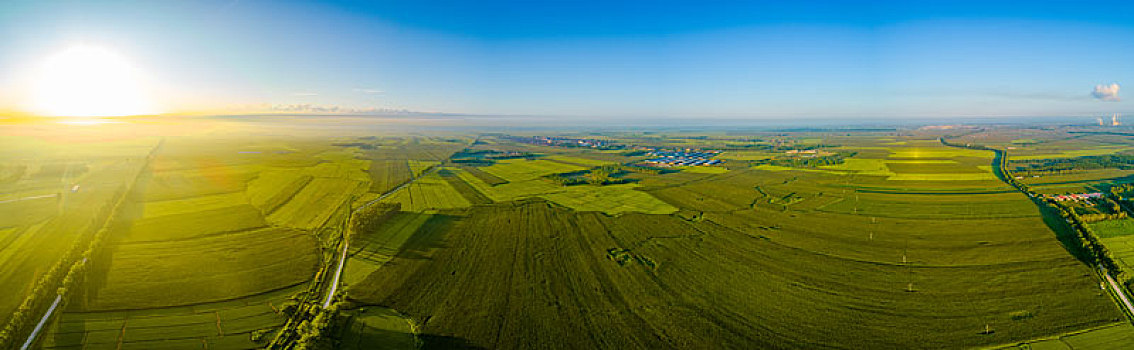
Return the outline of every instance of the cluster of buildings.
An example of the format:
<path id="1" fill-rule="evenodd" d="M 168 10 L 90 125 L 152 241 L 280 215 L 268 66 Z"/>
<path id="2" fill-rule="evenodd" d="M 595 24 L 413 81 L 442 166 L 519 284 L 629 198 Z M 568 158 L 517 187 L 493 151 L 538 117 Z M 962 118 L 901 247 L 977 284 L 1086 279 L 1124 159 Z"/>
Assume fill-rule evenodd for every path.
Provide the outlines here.
<path id="1" fill-rule="evenodd" d="M 582 147 L 597 148 L 604 148 L 610 146 L 608 142 L 602 140 L 592 139 L 582 139 L 558 137 L 536 136 L 531 137 L 510 137 L 511 140 L 518 142 L 541 145 L 556 146 Z"/>
<path id="2" fill-rule="evenodd" d="M 1055 195 L 1049 194 L 1045 195 L 1044 194 L 1045 198 L 1049 198 L 1058 201 L 1080 200 L 1091 199 L 1097 199 L 1105 197 L 1102 193 L 1096 192 L 1094 193 L 1071 194 L 1061 195 Z"/>
<path id="3" fill-rule="evenodd" d="M 653 151 L 648 153 L 648 155 L 655 157 L 644 161 L 650 165 L 667 167 L 674 166 L 708 166 L 722 163 L 723 161 L 716 159 L 709 159 L 720 153 L 720 151 L 708 150 L 710 151 Z"/>

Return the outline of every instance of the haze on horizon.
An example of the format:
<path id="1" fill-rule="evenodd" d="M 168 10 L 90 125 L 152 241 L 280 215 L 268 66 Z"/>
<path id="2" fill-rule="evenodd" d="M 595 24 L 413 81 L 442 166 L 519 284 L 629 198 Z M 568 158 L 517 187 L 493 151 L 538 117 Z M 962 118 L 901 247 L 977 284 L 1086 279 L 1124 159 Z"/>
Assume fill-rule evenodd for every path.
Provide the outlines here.
<path id="1" fill-rule="evenodd" d="M 1082 3 L 1032 1 L 884 2 L 716 2 L 710 5 L 660 1 L 560 1 L 537 4 L 517 1 L 373 2 L 336 1 L 322 4 L 256 1 L 155 2 L 149 1 L 14 1 L 0 3 L 0 112 L 81 115 L 147 113 L 361 113 L 396 110 L 477 114 L 709 118 L 810 118 L 1000 116 L 1078 116 L 1134 112 L 1120 94 L 1121 85 L 1134 79 L 1134 23 L 1128 19 L 1134 5 L 1119 0 Z M 90 105 L 86 110 L 70 108 L 81 102 Z"/>

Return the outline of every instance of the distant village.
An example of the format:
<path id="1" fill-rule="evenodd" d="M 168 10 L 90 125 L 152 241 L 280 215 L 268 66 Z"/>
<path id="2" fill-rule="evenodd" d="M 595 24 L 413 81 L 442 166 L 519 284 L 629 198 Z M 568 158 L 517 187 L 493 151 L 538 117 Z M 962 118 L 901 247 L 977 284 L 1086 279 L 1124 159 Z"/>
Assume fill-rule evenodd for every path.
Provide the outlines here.
<path id="1" fill-rule="evenodd" d="M 667 167 L 676 166 L 707 166 L 719 164 L 724 161 L 711 158 L 721 153 L 721 151 L 713 150 L 706 151 L 652 151 L 646 154 L 657 158 L 645 160 L 645 163 L 655 166 Z"/>
<path id="2" fill-rule="evenodd" d="M 716 150 L 686 149 L 669 150 L 655 147 L 623 145 L 602 140 L 576 138 L 542 136 L 522 137 L 509 136 L 505 138 L 511 141 L 530 144 L 546 146 L 571 147 L 593 148 L 607 150 L 627 150 L 640 151 L 653 158 L 642 161 L 647 165 L 661 167 L 688 166 L 709 166 L 723 163 L 723 160 L 711 159 L 724 151 Z"/>
<path id="3" fill-rule="evenodd" d="M 1091 193 L 1071 194 L 1047 194 L 1043 195 L 1044 198 L 1048 198 L 1057 201 L 1074 201 L 1090 199 L 1100 199 L 1104 197 L 1103 193 L 1095 192 Z"/>

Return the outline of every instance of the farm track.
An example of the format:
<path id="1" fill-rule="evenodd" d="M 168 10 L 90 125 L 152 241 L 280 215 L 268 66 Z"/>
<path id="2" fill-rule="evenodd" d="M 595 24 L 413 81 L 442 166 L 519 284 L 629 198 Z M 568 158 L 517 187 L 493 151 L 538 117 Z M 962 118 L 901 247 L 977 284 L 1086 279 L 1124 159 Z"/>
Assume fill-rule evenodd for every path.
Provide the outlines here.
<path id="1" fill-rule="evenodd" d="M 0 204 L 7 203 L 16 202 L 26 200 L 40 199 L 47 198 L 57 197 L 59 195 L 57 194 L 48 194 L 46 195 L 32 196 L 14 199 L 4 200 L 0 200 Z"/>
<path id="2" fill-rule="evenodd" d="M 1131 302 L 1126 294 L 1122 292 L 1122 289 L 1104 268 L 1100 266 L 1100 272 L 1105 278 L 1108 284 L 1120 299 L 1121 302 L 1128 312 L 1128 315 L 1134 315 L 1134 306 Z"/>

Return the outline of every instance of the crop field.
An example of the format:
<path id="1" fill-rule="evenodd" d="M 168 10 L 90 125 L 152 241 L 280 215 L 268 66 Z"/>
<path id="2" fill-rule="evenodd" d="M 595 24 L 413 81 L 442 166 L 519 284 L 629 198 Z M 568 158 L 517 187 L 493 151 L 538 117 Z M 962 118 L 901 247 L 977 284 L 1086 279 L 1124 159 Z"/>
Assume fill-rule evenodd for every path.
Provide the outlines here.
<path id="1" fill-rule="evenodd" d="M 588 167 L 595 167 L 612 164 L 618 164 L 614 161 L 593 159 L 576 156 L 558 155 L 551 155 L 544 158 L 551 160 L 572 165 Z"/>
<path id="2" fill-rule="evenodd" d="M 516 182 L 528 180 L 534 180 L 546 175 L 586 170 L 586 166 L 573 165 L 547 160 L 534 160 L 511 159 L 501 161 L 488 167 L 480 168 L 484 171 L 510 182 Z"/>
<path id="3" fill-rule="evenodd" d="M 75 239 L 99 229 L 92 224 L 104 217 L 103 209 L 114 204 L 121 191 L 144 164 L 140 161 L 157 143 L 157 139 L 146 137 L 104 140 L 70 136 L 62 138 L 54 128 L 48 131 L 31 130 L 18 126 L 5 126 L 0 135 L 0 148 L 19 151 L 0 152 L 0 285 L 4 291 L 0 296 L 0 323 L 7 320 L 39 280 L 65 253 Z"/>
<path id="4" fill-rule="evenodd" d="M 540 174 L 554 171 L 535 161 L 512 161 L 483 168 L 510 182 L 492 185 L 465 171 L 456 171 L 455 176 L 498 203 L 438 213 L 454 218 L 439 228 L 416 231 L 394 258 L 352 288 L 353 300 L 397 310 L 417 323 L 426 346 L 470 346 L 492 348 L 569 347 L 669 348 L 689 346 L 807 348 L 821 347 L 878 348 L 965 347 L 1013 344 L 1063 333 L 1067 343 L 1101 344 L 1121 316 L 1086 267 L 1067 254 L 1032 203 L 991 175 L 991 152 L 941 149 L 935 139 L 888 141 L 896 148 L 862 153 L 843 164 L 823 168 L 741 169 L 713 174 L 634 175 L 640 183 L 625 187 L 628 192 L 648 194 L 674 208 L 666 211 L 605 209 L 622 215 L 606 216 L 579 207 L 617 202 L 600 194 L 620 187 L 555 186 L 539 179 Z M 906 336 L 889 332 L 898 327 L 912 331 Z"/>
<path id="5" fill-rule="evenodd" d="M 209 168 L 155 172 L 147 185 L 145 200 L 153 201 L 183 199 L 203 195 L 219 194 L 243 191 L 248 180 L 254 178 L 259 169 L 253 166 L 215 166 Z"/>
<path id="6" fill-rule="evenodd" d="M 345 284 L 351 285 L 360 281 L 379 268 L 396 255 L 406 241 L 433 216 L 432 214 L 404 212 L 398 214 L 387 222 L 376 232 L 359 233 L 354 239 L 354 243 L 351 249 L 349 262 L 344 277 Z"/>
<path id="7" fill-rule="evenodd" d="M 492 203 L 492 200 L 479 190 L 471 185 L 463 179 L 457 174 L 465 171 L 461 169 L 453 168 L 446 168 L 438 171 L 439 175 L 448 182 L 451 187 L 459 193 L 471 204 L 485 204 Z"/>
<path id="8" fill-rule="evenodd" d="M 273 212 L 292 198 L 312 180 L 313 176 L 300 174 L 294 171 L 274 170 L 264 170 L 257 178 L 250 181 L 246 189 L 246 193 L 249 203 L 258 208 L 266 215 Z"/>
<path id="9" fill-rule="evenodd" d="M 414 177 L 420 176 L 428 169 L 441 163 L 438 161 L 430 161 L 408 160 L 407 163 Z"/>
<path id="10" fill-rule="evenodd" d="M 418 349 L 418 343 L 411 323 L 405 318 L 392 309 L 372 307 L 367 307 L 356 313 L 351 315 L 349 320 L 345 322 L 347 325 L 340 336 L 341 342 L 339 346 L 343 349 L 357 350 L 373 349 L 375 344 L 381 344 L 383 349 Z"/>
<path id="11" fill-rule="evenodd" d="M 358 159 L 357 152 L 333 147 L 329 141 L 261 139 L 230 141 L 182 137 L 165 139 L 145 169 L 142 161 L 157 143 L 151 140 L 146 148 L 132 144 L 119 154 L 109 152 L 84 163 L 71 162 L 43 169 L 33 166 L 11 171 L 12 185 L 20 188 L 0 203 L 12 212 L 23 212 L 25 219 L 0 226 L 0 259 L 16 270 L 0 269 L 0 277 L 25 290 L 70 247 L 70 236 L 99 229 L 90 225 L 127 184 L 122 182 L 141 171 L 133 192 L 117 196 L 125 199 L 124 214 L 111 228 L 108 247 L 97 256 L 84 285 L 48 327 L 38 346 L 45 348 L 195 348 L 246 349 L 263 347 L 263 339 L 254 342 L 252 332 L 280 327 L 285 317 L 277 307 L 311 279 L 321 262 L 320 242 L 313 234 L 334 212 L 369 188 L 369 160 Z M 31 176 L 54 176 L 50 191 L 19 179 Z M 13 298 L 3 298 L 1 306 L 11 309 L 25 293 L 12 293 Z"/>
<path id="12" fill-rule="evenodd" d="M 476 167 L 463 167 L 460 169 L 475 177 L 479 180 L 489 185 L 494 186 L 508 183 L 508 181 L 485 171 L 480 168 Z"/>
<path id="13" fill-rule="evenodd" d="M 411 185 L 403 188 L 383 201 L 391 203 L 400 203 L 403 211 L 423 211 L 433 209 L 442 209 L 468 207 L 471 203 L 459 192 L 451 186 L 449 182 L 436 172 L 432 172 L 414 181 Z"/>
<path id="14" fill-rule="evenodd" d="M 907 347 L 995 344 L 1066 330 L 1065 325 L 1108 325 L 1118 314 L 1106 297 L 1097 293 L 1087 271 L 1040 231 L 1030 238 L 1020 237 L 1014 229 L 968 235 L 991 241 L 985 245 L 962 242 L 964 236 L 941 237 L 929 229 L 916 238 L 903 229 L 909 222 L 898 223 L 879 234 L 880 254 L 867 253 L 869 260 L 850 255 L 869 238 L 852 236 L 851 232 L 782 227 L 772 231 L 735 229 L 709 222 L 689 222 L 673 216 L 629 214 L 617 218 L 569 211 L 541 201 L 517 205 L 476 207 L 446 230 L 419 232 L 393 261 L 360 284 L 355 299 L 397 309 L 421 324 L 422 333 L 447 335 L 436 342 L 462 341 L 489 348 L 556 346 L 583 348 L 599 346 L 596 340 L 621 348 L 661 348 L 700 345 L 727 347 Z M 940 253 L 901 260 L 904 240 L 916 252 L 951 246 L 966 257 Z M 828 244 L 800 249 L 797 239 L 782 240 L 781 236 L 812 236 L 823 231 L 825 235 L 808 239 Z M 891 333 L 899 324 L 906 329 L 933 328 L 934 332 Z M 980 334 L 987 322 L 997 329 L 994 334 Z M 853 310 L 879 310 L 866 319 Z M 1012 314 L 1030 314 L 1026 319 L 1014 320 Z M 961 261 L 967 257 L 982 257 L 983 261 Z M 507 293 L 508 299 L 489 297 Z M 774 302 L 761 297 L 775 294 Z M 1043 299 L 1043 310 L 1034 308 Z"/>
<path id="15" fill-rule="evenodd" d="M 300 283 L 307 280 L 314 271 L 318 260 L 317 245 L 313 238 L 304 232 L 280 228 L 264 229 L 238 232 L 217 236 L 200 237 L 190 240 L 170 240 L 154 242 L 122 243 L 112 250 L 113 261 L 108 268 L 103 287 L 97 291 L 87 310 L 137 309 L 220 301 L 242 296 L 257 294 Z"/>
<path id="16" fill-rule="evenodd" d="M 1022 179 L 1024 183 L 1036 188 L 1037 192 L 1054 194 L 1071 193 L 1096 192 L 1099 190 L 1098 185 L 1127 183 L 1134 182 L 1134 171 L 1118 169 L 1092 169 L 1090 170 L 1078 170 L 1074 172 L 1062 174 L 1052 174 L 1036 175 Z"/>
<path id="17" fill-rule="evenodd" d="M 913 130 L 862 132 L 565 133 L 562 137 L 605 140 L 610 146 L 549 145 L 503 134 L 432 136 L 422 131 L 398 134 L 281 137 L 282 129 L 270 129 L 262 136 L 243 138 L 224 133 L 147 138 L 97 150 L 103 157 L 42 156 L 31 160 L 5 153 L 0 164 L 0 211 L 0 237 L 0 283 L 17 292 L 0 298 L 0 312 L 12 309 L 81 234 L 92 232 L 101 209 L 121 198 L 121 211 L 107 228 L 108 239 L 61 310 L 50 321 L 35 347 L 47 349 L 263 349 L 308 288 L 329 282 L 339 257 L 332 237 L 358 207 L 373 201 L 401 205 L 375 226 L 352 226 L 334 316 L 322 337 L 334 348 L 588 348 L 999 348 L 1108 349 L 1134 341 L 1134 331 L 1089 266 L 1072 256 L 1032 200 L 992 174 L 993 152 L 944 146 L 938 136 L 961 134 L 957 140 L 998 146 L 1025 157 L 1110 148 L 1121 141 L 1111 136 L 1075 135 L 1051 131 Z M 624 170 L 596 166 L 641 163 L 649 147 L 719 151 L 725 166 Z M 1125 180 L 1129 170 L 1107 168 L 1021 179 L 1046 191 L 1102 191 Z M 1124 267 L 1134 267 L 1134 219 L 1091 222 L 1091 227 Z M 449 158 L 454 153 L 496 155 L 482 162 L 463 163 Z M 597 174 L 618 180 L 576 184 L 564 181 Z M 818 158 L 824 162 L 785 161 Z"/>
<path id="18" fill-rule="evenodd" d="M 426 169 L 437 164 L 469 145 L 469 140 L 458 138 L 449 139 L 445 138 L 412 136 L 414 137 L 386 137 L 374 139 L 366 138 L 358 140 L 355 144 L 362 146 L 355 157 L 361 159 L 369 161 L 368 173 L 370 178 L 369 191 L 375 193 L 385 193 L 419 175 Z"/>
<path id="19" fill-rule="evenodd" d="M 1101 241 L 1112 253 L 1119 260 L 1118 262 L 1123 268 L 1129 271 L 1134 271 L 1134 219 L 1127 218 L 1125 219 L 1104 221 L 1090 224 L 1091 227 L 1099 237 Z"/>
<path id="20" fill-rule="evenodd" d="M 1098 146 L 1097 148 L 1087 149 L 1069 150 L 1051 153 L 1027 154 L 1013 157 L 1014 159 L 1021 160 L 1043 159 L 1062 158 L 1070 158 L 1088 156 L 1106 155 L 1134 149 L 1134 147 L 1124 146 Z"/>
<path id="21" fill-rule="evenodd" d="M 413 177 L 413 173 L 405 160 L 373 160 L 368 172 L 371 177 L 371 183 L 370 192 L 384 193 L 398 186 Z"/>
<path id="22" fill-rule="evenodd" d="M 1106 238 L 1119 237 L 1129 235 L 1134 235 L 1134 219 L 1127 218 L 1125 219 L 1103 221 L 1090 224 L 1091 227 L 1100 238 Z"/>
<path id="23" fill-rule="evenodd" d="M 250 349 L 261 348 L 262 344 L 252 341 L 251 332 L 280 326 L 285 320 L 278 308 L 297 288 L 282 289 L 226 301 L 156 309 L 92 312 L 75 312 L 65 314 L 52 331 L 43 338 L 42 349 L 118 348 L 129 349 L 184 348 L 237 349 Z"/>
<path id="24" fill-rule="evenodd" d="M 1046 339 L 1026 342 L 1019 345 L 1001 347 L 997 349 L 1006 349 L 1057 350 L 1092 349 L 1099 350 L 1117 350 L 1125 348 L 1134 341 L 1134 327 L 1127 323 L 1119 323 L 1079 332 L 1075 332 Z"/>
<path id="25" fill-rule="evenodd" d="M 548 171 L 577 171 L 578 167 L 563 165 L 548 166 L 548 161 L 516 161 L 496 170 L 511 176 L 506 184 L 490 185 L 468 172 L 457 172 L 458 177 L 495 202 L 503 202 L 536 197 L 547 199 L 579 211 L 600 211 L 613 215 L 629 212 L 639 212 L 661 214 L 673 213 L 676 208 L 644 192 L 637 190 L 638 184 L 628 184 L 597 186 L 585 185 L 568 186 L 564 187 L 543 179 L 543 175 L 554 173 Z M 529 169 L 523 167 L 530 164 L 534 166 Z"/>
<path id="26" fill-rule="evenodd" d="M 367 182 L 330 178 L 314 178 L 286 203 L 266 217 L 268 221 L 279 225 L 302 229 L 313 229 L 319 227 L 344 203 L 351 199 L 352 195 L 360 194 L 365 190 Z"/>

